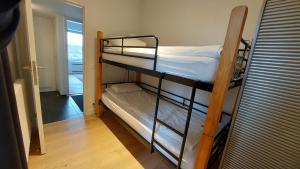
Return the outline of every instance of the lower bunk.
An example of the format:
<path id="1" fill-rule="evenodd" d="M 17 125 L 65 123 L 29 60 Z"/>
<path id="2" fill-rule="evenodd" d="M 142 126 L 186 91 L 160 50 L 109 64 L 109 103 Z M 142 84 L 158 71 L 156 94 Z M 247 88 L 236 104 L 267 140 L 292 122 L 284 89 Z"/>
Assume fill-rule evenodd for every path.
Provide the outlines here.
<path id="1" fill-rule="evenodd" d="M 150 143 L 151 141 L 152 132 L 156 101 L 156 95 L 134 84 L 125 85 L 114 84 L 116 85 L 109 85 L 106 89 L 102 96 L 102 102 L 112 111 L 148 142 Z M 204 123 L 206 118 L 206 114 L 202 112 L 194 110 L 192 113 L 190 124 L 182 160 L 181 168 L 185 169 L 189 169 L 193 168 L 198 142 L 203 130 Z M 159 119 L 166 123 L 177 130 L 182 132 L 185 126 L 187 110 L 182 109 L 180 106 L 169 101 L 161 99 L 158 111 Z M 174 154 L 179 156 L 182 138 L 174 132 L 162 125 L 157 123 L 155 133 L 155 139 L 159 141 L 162 145 Z M 210 162 L 213 162 L 219 154 L 225 142 L 227 131 L 230 121 L 230 115 L 223 115 L 218 127 L 218 130 Z M 154 143 L 154 148 L 176 165 L 177 161 L 168 153 L 158 145 Z"/>

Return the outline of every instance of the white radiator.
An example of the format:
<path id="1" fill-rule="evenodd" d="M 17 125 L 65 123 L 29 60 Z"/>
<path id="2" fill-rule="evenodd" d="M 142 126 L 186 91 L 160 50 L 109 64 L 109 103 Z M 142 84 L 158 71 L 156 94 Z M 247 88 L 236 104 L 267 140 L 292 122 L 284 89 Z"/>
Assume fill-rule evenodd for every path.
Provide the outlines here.
<path id="1" fill-rule="evenodd" d="M 20 124 L 22 132 L 23 139 L 27 160 L 28 162 L 29 150 L 30 146 L 31 130 L 31 124 L 30 117 L 28 109 L 28 106 L 26 98 L 25 88 L 25 84 L 23 79 L 17 79 L 14 83 L 14 88 L 16 97 L 17 107 L 19 115 Z"/>

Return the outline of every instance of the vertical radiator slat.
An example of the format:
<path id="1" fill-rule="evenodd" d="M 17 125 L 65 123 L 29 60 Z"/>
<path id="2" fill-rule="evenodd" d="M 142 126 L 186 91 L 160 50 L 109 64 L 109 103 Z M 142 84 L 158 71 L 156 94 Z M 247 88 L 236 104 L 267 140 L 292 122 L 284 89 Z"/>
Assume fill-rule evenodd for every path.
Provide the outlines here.
<path id="1" fill-rule="evenodd" d="M 243 91 L 240 96 L 239 104 L 232 123 L 228 140 L 221 164 L 221 168 L 226 169 L 261 169 L 268 168 L 275 169 L 279 168 L 300 169 L 300 66 L 300 0 L 266 0 L 266 1 L 258 28 L 256 37 L 248 64 L 247 76 L 243 84 Z"/>

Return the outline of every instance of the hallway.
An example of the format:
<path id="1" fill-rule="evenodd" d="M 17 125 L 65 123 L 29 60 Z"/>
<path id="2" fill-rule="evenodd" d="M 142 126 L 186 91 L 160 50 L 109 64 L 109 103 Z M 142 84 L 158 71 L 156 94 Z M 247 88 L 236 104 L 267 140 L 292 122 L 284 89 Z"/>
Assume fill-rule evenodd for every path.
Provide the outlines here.
<path id="1" fill-rule="evenodd" d="M 62 96 L 56 91 L 52 92 L 42 92 L 41 95 L 41 101 L 43 117 L 43 123 L 45 124 L 63 120 L 71 119 L 81 117 L 83 116 L 83 113 L 74 101 L 71 96 Z"/>

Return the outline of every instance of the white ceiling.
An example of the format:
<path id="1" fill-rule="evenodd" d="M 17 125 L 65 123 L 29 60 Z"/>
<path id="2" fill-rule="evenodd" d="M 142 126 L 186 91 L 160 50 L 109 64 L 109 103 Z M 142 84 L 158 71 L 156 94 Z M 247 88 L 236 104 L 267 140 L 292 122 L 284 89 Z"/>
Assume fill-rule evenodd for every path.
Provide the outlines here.
<path id="1" fill-rule="evenodd" d="M 35 13 L 36 11 L 37 13 L 49 16 L 53 16 L 60 15 L 64 16 L 78 20 L 82 20 L 83 15 L 83 11 L 80 7 L 64 3 L 66 1 L 62 0 L 32 0 L 32 7 Z"/>

